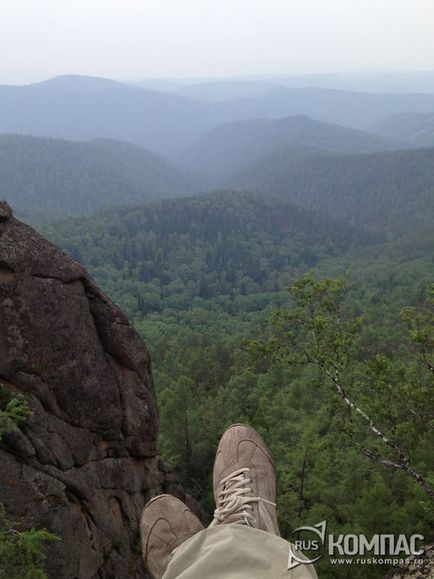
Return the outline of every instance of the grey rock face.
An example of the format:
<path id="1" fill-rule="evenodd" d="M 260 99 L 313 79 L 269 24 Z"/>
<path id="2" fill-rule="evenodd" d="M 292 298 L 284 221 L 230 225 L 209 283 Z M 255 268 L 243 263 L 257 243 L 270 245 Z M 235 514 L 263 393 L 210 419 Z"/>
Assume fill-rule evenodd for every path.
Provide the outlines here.
<path id="1" fill-rule="evenodd" d="M 106 578 L 147 577 L 139 552 L 139 521 L 142 508 L 149 497 L 160 491 L 169 491 L 186 498 L 155 456 L 158 421 L 148 350 L 125 317 L 91 280 L 83 268 L 29 227 L 13 218 L 10 207 L 0 203 L 0 389 L 13 393 L 21 393 L 30 403 L 32 414 L 25 424 L 6 436 L 0 446 L 0 498 L 10 518 L 28 526 L 44 527 L 62 537 L 61 541 L 49 545 L 49 577 L 66 578 Z"/>

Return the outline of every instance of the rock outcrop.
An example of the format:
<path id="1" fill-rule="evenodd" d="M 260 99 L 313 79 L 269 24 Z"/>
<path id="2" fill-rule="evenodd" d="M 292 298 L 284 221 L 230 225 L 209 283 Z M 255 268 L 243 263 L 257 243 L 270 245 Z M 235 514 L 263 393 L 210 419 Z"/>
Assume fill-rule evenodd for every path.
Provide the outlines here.
<path id="1" fill-rule="evenodd" d="M 434 545 L 429 545 L 424 547 L 424 553 L 421 555 L 409 557 L 408 561 L 404 564 L 389 570 L 383 579 L 434 579 Z"/>
<path id="2" fill-rule="evenodd" d="M 0 205 L 0 388 L 4 391 L 23 395 L 29 402 L 32 412 L 27 422 L 6 436 L 0 446 L 0 498 L 10 518 L 28 527 L 44 527 L 60 536 L 63 540 L 49 545 L 48 573 L 50 577 L 83 579 L 93 577 L 122 579 L 147 576 L 139 553 L 139 518 L 145 502 L 151 495 L 176 485 L 166 466 L 156 459 L 156 443 L 158 420 L 148 350 L 125 317 L 99 289 L 80 265 L 65 255 L 35 231 L 14 218 L 6 203 Z"/>

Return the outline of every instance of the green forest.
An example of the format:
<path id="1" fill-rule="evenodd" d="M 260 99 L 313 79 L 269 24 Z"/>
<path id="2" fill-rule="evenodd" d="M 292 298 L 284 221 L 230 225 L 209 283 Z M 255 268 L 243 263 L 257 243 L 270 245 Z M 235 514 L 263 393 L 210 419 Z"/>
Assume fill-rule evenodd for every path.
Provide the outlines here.
<path id="1" fill-rule="evenodd" d="M 1 197 L 13 205 L 22 217 L 28 219 L 33 216 L 49 218 L 88 213 L 102 208 L 156 198 L 186 195 L 197 189 L 196 181 L 186 175 L 175 165 L 161 156 L 136 145 L 108 139 L 97 139 L 86 142 L 78 142 L 32 136 L 12 135 L 0 135 L 0 185 Z"/>
<path id="2" fill-rule="evenodd" d="M 434 148 L 377 153 L 340 155 L 330 153 L 304 157 L 297 156 L 291 151 L 277 151 L 257 160 L 228 181 L 233 188 L 256 191 L 268 196 L 281 197 L 293 203 L 320 211 L 361 227 L 391 235 L 406 235 L 412 230 L 431 229 L 434 218 L 433 182 L 434 178 Z"/>
<path id="3" fill-rule="evenodd" d="M 0 579 L 136 579 L 174 577 L 270 579 L 311 575 L 323 579 L 434 579 L 434 0 L 344 1 L 142 1 L 49 2 L 4 0 L 0 6 L 2 57 L 0 61 Z"/>
<path id="4" fill-rule="evenodd" d="M 325 519 L 333 533 L 421 533 L 429 540 L 434 522 L 429 494 L 405 468 L 387 466 L 405 458 L 427 485 L 433 487 L 432 441 L 432 373 L 427 365 L 432 364 L 433 338 L 432 331 L 434 262 L 432 233 L 419 234 L 409 226 L 405 235 L 396 236 L 393 229 L 360 228 L 281 200 L 227 191 L 199 197 L 158 201 L 43 226 L 43 232 L 86 267 L 115 302 L 128 314 L 150 349 L 160 411 L 160 453 L 173 466 L 180 481 L 212 515 L 211 476 L 215 449 L 223 429 L 232 422 L 249 422 L 263 434 L 278 465 L 278 518 L 284 537 L 301 524 L 313 525 Z M 380 442 L 356 412 L 347 408 L 331 386 L 326 373 L 337 364 L 351 398 L 397 443 L 399 451 Z M 321 577 L 365 577 L 363 567 L 338 570 L 323 559 L 318 568 Z M 310 351 L 315 363 L 306 364 L 292 355 L 294 342 Z M 309 342 L 312 328 L 319 332 L 322 350 Z M 382 577 L 385 568 L 370 569 L 371 577 Z M 346 322 L 337 328 L 335 312 Z"/>

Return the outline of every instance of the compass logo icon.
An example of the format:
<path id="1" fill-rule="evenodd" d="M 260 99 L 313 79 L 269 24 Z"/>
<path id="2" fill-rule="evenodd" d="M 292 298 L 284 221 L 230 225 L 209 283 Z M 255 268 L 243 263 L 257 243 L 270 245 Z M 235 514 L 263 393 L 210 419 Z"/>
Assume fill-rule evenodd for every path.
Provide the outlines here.
<path id="1" fill-rule="evenodd" d="M 294 530 L 292 534 L 303 532 L 313 533 L 314 538 L 307 540 L 296 540 L 289 546 L 288 565 L 287 569 L 290 570 L 295 568 L 300 565 L 314 564 L 316 562 L 322 557 L 322 554 L 313 559 L 309 559 L 297 552 L 300 550 L 311 550 L 318 551 L 324 545 L 325 541 L 327 523 L 325 520 L 313 526 L 303 526 Z"/>

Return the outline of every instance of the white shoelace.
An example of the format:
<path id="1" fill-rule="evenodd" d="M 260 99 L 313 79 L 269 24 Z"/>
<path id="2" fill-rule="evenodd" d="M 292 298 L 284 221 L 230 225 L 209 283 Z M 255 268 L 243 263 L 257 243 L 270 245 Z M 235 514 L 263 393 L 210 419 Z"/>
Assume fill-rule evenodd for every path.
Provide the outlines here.
<path id="1" fill-rule="evenodd" d="M 220 489 L 218 493 L 217 504 L 214 514 L 213 520 L 209 526 L 210 528 L 223 523 L 231 516 L 231 523 L 240 523 L 249 526 L 253 526 L 256 521 L 253 512 L 252 503 L 261 501 L 276 507 L 275 503 L 259 497 L 250 496 L 253 492 L 250 484 L 252 480 L 249 476 L 250 468 L 241 468 L 222 479 L 220 483 Z"/>

